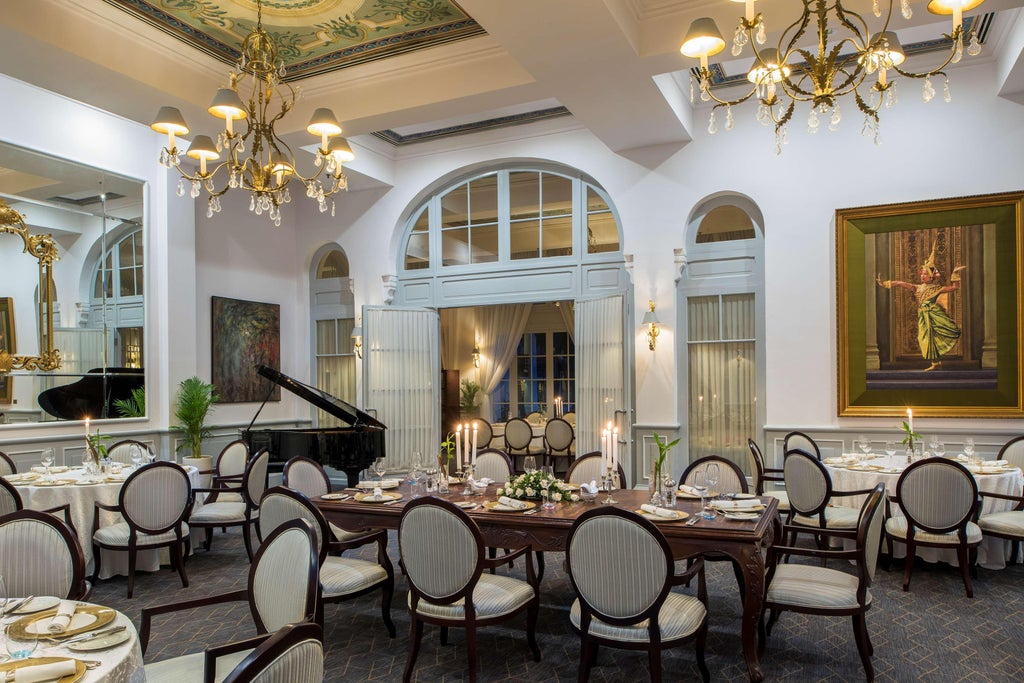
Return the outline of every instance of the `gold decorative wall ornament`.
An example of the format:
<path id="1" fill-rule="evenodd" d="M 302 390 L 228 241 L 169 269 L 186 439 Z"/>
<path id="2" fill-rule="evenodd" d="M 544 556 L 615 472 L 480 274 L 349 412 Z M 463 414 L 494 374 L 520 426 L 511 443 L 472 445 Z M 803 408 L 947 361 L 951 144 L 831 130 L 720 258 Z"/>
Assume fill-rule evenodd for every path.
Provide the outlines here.
<path id="1" fill-rule="evenodd" d="M 322 139 L 315 160 L 316 170 L 308 177 L 298 173 L 295 156 L 290 148 L 275 132 L 275 124 L 294 107 L 297 90 L 282 80 L 286 69 L 273 39 L 262 27 L 262 1 L 257 1 L 257 24 L 243 41 L 237 71 L 229 73 L 229 85 L 218 90 L 208 110 L 211 115 L 225 120 L 225 129 L 218 135 L 216 143 L 205 135 L 195 135 L 186 154 L 199 162 L 199 171 L 191 175 L 181 164 L 175 137 L 189 134 L 189 128 L 177 107 L 162 107 L 150 128 L 168 136 L 168 145 L 161 150 L 160 161 L 167 168 L 175 168 L 182 176 L 178 184 L 177 196 L 183 196 L 190 182 L 190 196 L 195 200 L 204 189 L 208 193 L 207 218 L 221 210 L 220 197 L 230 189 L 241 188 L 251 192 L 250 210 L 259 215 L 266 211 L 276 226 L 281 222 L 280 205 L 291 201 L 288 185 L 294 176 L 306 186 L 306 196 L 317 201 L 321 213 L 328 209 L 328 198 L 348 187 L 342 164 L 355 158 L 346 140 L 340 136 L 342 129 L 333 112 L 326 108 L 316 108 L 306 130 Z M 238 89 L 248 80 L 252 82 L 248 100 L 243 102 Z M 235 120 L 246 123 L 245 132 L 234 132 Z M 219 160 L 223 151 L 226 159 L 208 169 L 208 163 Z M 222 184 L 218 190 L 215 179 Z"/>
<path id="2" fill-rule="evenodd" d="M 757 120 L 764 124 L 774 123 L 777 155 L 786 141 L 786 128 L 797 102 L 809 102 L 808 133 L 816 133 L 823 119 L 830 130 L 836 130 L 841 120 L 840 98 L 852 94 L 858 110 L 865 115 L 861 133 L 878 143 L 879 108 L 896 104 L 896 82 L 886 76 L 891 71 L 911 79 L 923 79 L 922 99 L 927 103 L 936 95 L 931 78 L 944 77 L 944 100 L 950 101 L 948 78 L 943 69 L 960 61 L 966 41 L 969 56 L 980 54 L 981 47 L 976 30 L 964 31 L 963 13 L 982 4 L 983 0 L 931 0 L 926 8 L 934 14 L 953 15 L 952 32 L 943 36 L 950 41 L 950 52 L 939 66 L 928 71 L 914 72 L 900 68 L 906 57 L 896 33 L 889 30 L 895 0 L 888 0 L 884 24 L 878 31 L 872 32 L 863 16 L 846 8 L 841 0 L 803 0 L 802 15 L 782 32 L 776 47 L 760 49 L 768 41 L 763 14 L 754 12 L 754 0 L 733 0 L 745 3 L 745 15 L 741 17 L 734 36 L 732 54 L 738 57 L 748 42 L 756 56 L 747 78 L 753 86 L 746 94 L 733 100 L 719 98 L 712 91 L 708 58 L 724 50 L 726 42 L 712 18 L 694 20 L 679 50 L 683 55 L 701 60 L 696 77 L 702 102 L 716 101 L 711 111 L 708 132 L 717 133 L 716 110 L 725 107 L 725 130 L 733 128 L 732 107 L 753 98 L 759 102 Z M 817 52 L 804 48 L 805 34 L 812 32 L 817 36 Z M 899 0 L 903 17 L 910 20 L 912 13 L 909 0 Z M 882 17 L 881 0 L 873 0 L 873 15 Z M 691 75 L 691 103 L 694 99 L 694 81 Z"/>
<path id="3" fill-rule="evenodd" d="M 39 356 L 15 355 L 0 349 L 0 373 L 8 373 L 13 370 L 50 371 L 60 368 L 61 363 L 60 352 L 53 348 L 53 297 L 52 266 L 59 258 L 56 242 L 50 234 L 32 235 L 25 224 L 23 215 L 9 206 L 4 200 L 0 197 L 0 233 L 16 234 L 21 237 L 24 243 L 24 251 L 37 259 L 39 266 L 39 300 L 37 316 L 40 351 Z"/>

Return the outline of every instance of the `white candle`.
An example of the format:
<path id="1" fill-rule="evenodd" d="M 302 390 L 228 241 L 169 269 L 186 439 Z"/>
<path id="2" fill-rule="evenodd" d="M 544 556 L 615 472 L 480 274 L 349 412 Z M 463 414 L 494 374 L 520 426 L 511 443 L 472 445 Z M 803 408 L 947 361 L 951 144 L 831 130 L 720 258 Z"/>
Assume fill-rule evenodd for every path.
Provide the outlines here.
<path id="1" fill-rule="evenodd" d="M 472 464 L 475 468 L 476 461 L 478 441 L 478 426 L 474 421 L 473 426 L 472 455 Z"/>
<path id="2" fill-rule="evenodd" d="M 456 426 L 455 440 L 456 446 L 456 462 L 457 466 L 461 467 L 462 463 L 462 451 L 461 447 L 462 427 L 461 423 Z"/>
<path id="3" fill-rule="evenodd" d="M 607 448 L 607 444 L 608 434 L 607 430 L 602 431 L 601 442 L 602 466 L 605 470 L 608 466 L 609 458 L 609 454 Z"/>
<path id="4" fill-rule="evenodd" d="M 470 434 L 469 423 L 465 423 L 463 432 L 465 441 L 464 448 L 465 465 L 467 468 L 470 463 L 471 452 L 470 451 Z"/>
<path id="5" fill-rule="evenodd" d="M 85 432 L 87 437 L 91 436 L 90 435 L 90 418 L 86 416 L 85 421 Z"/>
<path id="6" fill-rule="evenodd" d="M 909 432 L 913 433 L 913 416 L 912 409 L 908 408 L 907 410 L 908 418 L 908 426 Z"/>
<path id="7" fill-rule="evenodd" d="M 614 474 L 617 471 L 619 454 L 619 444 L 618 435 L 619 433 L 617 427 L 612 431 L 612 469 Z"/>

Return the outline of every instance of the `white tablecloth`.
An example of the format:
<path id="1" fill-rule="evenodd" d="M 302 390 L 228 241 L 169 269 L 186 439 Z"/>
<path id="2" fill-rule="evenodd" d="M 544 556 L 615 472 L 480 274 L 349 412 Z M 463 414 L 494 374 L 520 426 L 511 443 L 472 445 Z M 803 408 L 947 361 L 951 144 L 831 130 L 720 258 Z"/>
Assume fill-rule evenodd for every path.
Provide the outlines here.
<path id="1" fill-rule="evenodd" d="M 44 510 L 68 504 L 72 522 L 86 559 L 87 575 L 93 571 L 93 557 L 91 540 L 95 502 L 116 506 L 123 480 L 89 485 L 71 484 L 59 486 L 22 485 L 14 478 L 15 485 L 26 509 Z M 100 580 L 128 573 L 128 553 L 102 550 Z M 137 571 L 158 571 L 161 563 L 166 564 L 169 560 L 167 549 L 139 551 L 137 555 Z M 52 473 L 54 480 L 80 481 L 87 478 L 82 469 L 73 468 L 67 471 Z M 101 526 L 116 523 L 121 519 L 119 514 L 102 511 L 100 517 Z M 186 467 L 193 488 L 199 485 L 199 473 L 195 468 Z M 121 471 L 126 476 L 132 471 L 130 466 Z"/>
<path id="2" fill-rule="evenodd" d="M 99 666 L 91 670 L 87 670 L 81 681 L 85 683 L 143 683 L 146 679 L 143 667 L 143 658 L 137 632 L 131 620 L 122 613 L 116 611 L 114 621 L 101 628 L 125 625 L 125 632 L 130 635 L 127 641 L 108 649 L 84 652 L 75 652 L 59 644 L 41 642 L 33 656 L 38 657 L 69 657 L 81 660 L 92 660 L 101 662 Z"/>
<path id="3" fill-rule="evenodd" d="M 883 457 L 867 460 L 864 464 L 881 466 L 887 470 L 895 469 L 900 471 L 857 471 L 823 461 L 830 474 L 834 490 L 856 490 L 873 488 L 879 482 L 885 484 L 887 495 L 895 495 L 900 473 L 906 465 L 906 456 Z M 1021 495 L 1024 477 L 1020 469 L 1011 469 L 1003 473 L 995 474 L 974 474 L 980 492 Z M 978 564 L 989 569 L 1001 569 L 1005 567 L 1008 548 L 1008 543 L 996 538 L 984 538 L 978 549 Z M 933 548 L 918 548 L 917 553 L 923 560 L 930 562 L 942 561 L 958 566 L 955 550 L 945 550 Z M 1013 506 L 1012 502 L 998 499 L 984 498 L 982 514 L 1010 510 Z M 859 508 L 867 496 L 845 496 L 833 499 L 836 505 Z M 895 557 L 903 557 L 906 553 L 905 544 L 896 542 L 893 550 Z M 902 516 L 902 511 L 898 505 L 893 505 L 890 513 L 895 516 Z"/>

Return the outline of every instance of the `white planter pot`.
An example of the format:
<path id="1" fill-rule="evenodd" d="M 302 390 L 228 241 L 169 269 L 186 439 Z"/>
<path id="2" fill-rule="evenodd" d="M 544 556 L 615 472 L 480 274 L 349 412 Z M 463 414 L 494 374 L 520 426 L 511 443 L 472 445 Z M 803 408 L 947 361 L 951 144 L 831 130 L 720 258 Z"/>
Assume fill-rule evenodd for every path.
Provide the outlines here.
<path id="1" fill-rule="evenodd" d="M 210 488 L 212 480 L 213 460 L 213 456 L 206 455 L 202 455 L 197 457 L 182 457 L 182 465 L 196 467 L 200 473 L 200 488 Z"/>

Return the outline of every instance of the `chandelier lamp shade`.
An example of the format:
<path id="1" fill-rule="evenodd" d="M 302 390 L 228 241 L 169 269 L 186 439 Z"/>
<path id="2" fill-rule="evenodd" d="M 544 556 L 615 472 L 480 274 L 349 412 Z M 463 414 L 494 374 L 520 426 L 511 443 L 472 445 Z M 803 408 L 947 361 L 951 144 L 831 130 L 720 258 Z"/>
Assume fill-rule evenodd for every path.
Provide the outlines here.
<path id="1" fill-rule="evenodd" d="M 935 95 L 932 78 L 944 78 L 944 100 L 950 101 L 949 80 L 944 68 L 961 60 L 964 50 L 973 57 L 982 51 L 976 29 L 965 31 L 962 14 L 982 4 L 983 0 L 931 0 L 926 8 L 934 14 L 952 15 L 952 31 L 944 35 L 951 47 L 941 63 L 927 71 L 904 70 L 905 53 L 895 32 L 890 29 L 894 2 L 898 2 L 904 19 L 912 18 L 910 0 L 872 0 L 874 17 L 883 17 L 882 3 L 887 3 L 882 25 L 872 32 L 865 17 L 845 7 L 842 0 L 802 0 L 802 14 L 782 32 L 776 46 L 765 46 L 768 38 L 764 16 L 754 10 L 755 0 L 733 0 L 746 6 L 733 35 L 732 54 L 739 57 L 748 43 L 755 57 L 747 75 L 750 90 L 735 99 L 725 99 L 712 92 L 712 76 L 708 59 L 724 51 L 727 42 L 711 17 L 694 20 L 681 45 L 679 52 L 700 62 L 691 76 L 691 103 L 698 89 L 701 101 L 713 103 L 707 132 L 716 134 L 718 109 L 725 109 L 725 130 L 733 128 L 732 107 L 753 99 L 758 103 L 757 120 L 766 125 L 774 124 L 777 155 L 786 141 L 786 129 L 794 114 L 797 103 L 809 103 L 808 133 L 816 133 L 823 120 L 834 131 L 842 119 L 840 100 L 850 95 L 864 118 L 861 133 L 879 143 L 879 113 L 883 105 L 888 108 L 897 103 L 895 74 L 906 78 L 923 80 L 922 98 L 927 104 Z"/>
<path id="2" fill-rule="evenodd" d="M 207 218 L 221 210 L 220 197 L 233 188 L 251 192 L 250 210 L 259 215 L 266 212 L 276 226 L 281 222 L 280 206 L 291 201 L 289 186 L 293 179 L 304 184 L 306 196 L 316 201 L 321 212 L 334 207 L 332 196 L 348 186 L 343 164 L 355 158 L 335 114 L 329 108 L 319 108 L 314 111 L 306 130 L 321 140 L 315 154 L 315 170 L 308 176 L 301 175 L 290 147 L 278 135 L 274 127 L 294 106 L 299 91 L 281 80 L 286 70 L 274 42 L 262 26 L 262 4 L 257 1 L 257 24 L 243 41 L 236 69 L 229 74 L 229 85 L 218 89 L 208 109 L 211 115 L 225 122 L 215 141 L 206 135 L 195 135 L 185 155 L 198 161 L 198 172 L 192 173 L 181 165 L 181 153 L 176 137 L 189 135 L 190 130 L 179 110 L 173 107 L 161 107 L 150 128 L 167 136 L 167 146 L 161 150 L 160 161 L 166 168 L 175 168 L 180 174 L 177 195 L 183 196 L 188 185 L 193 199 L 207 192 Z"/>

